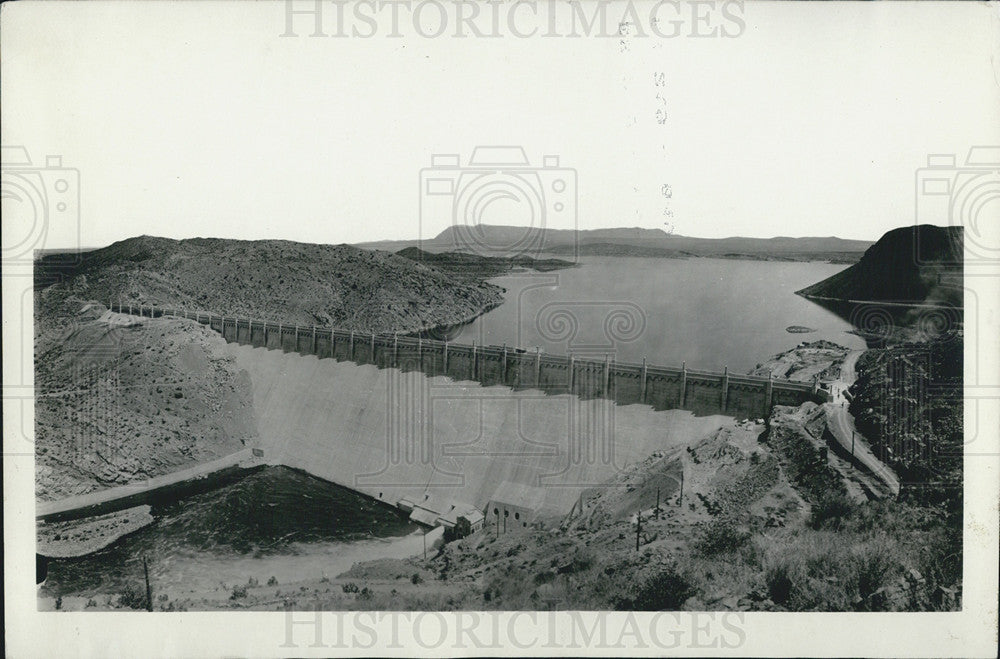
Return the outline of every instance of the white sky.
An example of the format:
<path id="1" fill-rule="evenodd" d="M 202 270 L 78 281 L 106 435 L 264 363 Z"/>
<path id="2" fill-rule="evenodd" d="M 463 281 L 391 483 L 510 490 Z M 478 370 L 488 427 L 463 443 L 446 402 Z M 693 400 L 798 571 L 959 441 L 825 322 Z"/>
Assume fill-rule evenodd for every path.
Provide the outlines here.
<path id="1" fill-rule="evenodd" d="M 285 3 L 4 3 L 2 17 L 2 143 L 26 146 L 37 166 L 50 153 L 81 172 L 80 239 L 74 222 L 52 222 L 44 247 L 95 246 L 139 234 L 185 237 L 279 238 L 326 243 L 418 237 L 418 174 L 434 153 L 461 153 L 464 162 L 476 144 L 522 144 L 533 164 L 552 153 L 578 172 L 578 223 L 581 228 L 621 226 L 663 227 L 665 205 L 670 203 L 677 233 L 697 236 L 833 235 L 874 240 L 887 230 L 914 222 L 914 173 L 930 153 L 957 152 L 960 161 L 972 144 L 1000 144 L 1000 86 L 994 61 L 1000 40 L 996 9 L 973 3 L 747 3 L 742 11 L 747 26 L 739 38 L 631 38 L 625 49 L 618 38 L 422 38 L 406 23 L 404 38 L 386 38 L 387 24 L 372 38 L 311 38 L 312 18 L 295 18 L 296 38 L 278 37 L 285 29 Z M 666 97 L 667 124 L 656 123 L 657 91 Z M 518 213 L 495 212 L 483 221 L 519 223 Z M 335 30 L 334 5 L 324 2 L 326 31 Z M 446 228 L 443 220 L 422 228 L 425 237 Z M 665 72 L 666 88 L 653 86 L 656 72 Z M 674 189 L 669 203 L 660 195 L 663 182 Z M 5 235 L 18 229 L 5 218 Z"/>

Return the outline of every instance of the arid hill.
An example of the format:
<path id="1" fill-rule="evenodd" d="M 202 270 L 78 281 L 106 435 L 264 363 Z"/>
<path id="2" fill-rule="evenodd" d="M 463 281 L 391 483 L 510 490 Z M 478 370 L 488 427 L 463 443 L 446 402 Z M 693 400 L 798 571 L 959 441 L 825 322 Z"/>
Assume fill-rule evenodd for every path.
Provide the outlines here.
<path id="1" fill-rule="evenodd" d="M 854 300 L 917 304 L 937 304 L 962 307 L 962 227 L 940 227 L 929 225 L 919 225 L 892 230 L 866 251 L 859 262 L 841 272 L 797 292 L 806 297 L 836 300 Z"/>
<path id="2" fill-rule="evenodd" d="M 144 236 L 121 241 L 70 260 L 56 254 L 40 259 L 36 267 L 38 285 L 50 285 L 47 299 L 54 300 L 67 296 L 107 303 L 112 300 L 190 309 L 290 323 L 312 324 L 373 332 L 413 331 L 470 320 L 502 302 L 502 289 L 480 280 L 470 280 L 398 255 L 343 245 L 318 245 L 275 240 L 253 241 L 202 238 L 181 240 Z"/>
<path id="3" fill-rule="evenodd" d="M 140 481 L 229 455 L 252 445 L 258 435 L 253 415 L 251 382 L 224 350 L 225 341 L 219 334 L 190 320 L 167 318 L 150 319 L 111 313 L 103 306 L 71 298 L 61 303 L 58 317 L 36 325 L 35 392 L 36 497 L 42 500 L 53 500 Z"/>

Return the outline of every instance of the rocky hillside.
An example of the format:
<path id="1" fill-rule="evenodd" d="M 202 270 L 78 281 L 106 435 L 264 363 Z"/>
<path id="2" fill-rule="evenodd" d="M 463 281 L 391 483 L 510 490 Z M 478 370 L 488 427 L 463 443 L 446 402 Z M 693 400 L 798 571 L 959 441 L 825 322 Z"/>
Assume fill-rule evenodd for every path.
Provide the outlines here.
<path id="1" fill-rule="evenodd" d="M 866 251 L 858 263 L 824 280 L 797 292 L 803 296 L 824 299 L 874 301 L 914 304 L 937 304 L 962 307 L 961 269 L 962 257 L 962 228 L 920 225 L 892 230 Z"/>
<path id="2" fill-rule="evenodd" d="M 465 322 L 502 302 L 501 289 L 483 280 L 516 267 L 561 267 L 564 262 L 532 263 L 458 255 L 456 259 L 434 258 L 432 263 L 421 263 L 422 254 L 398 255 L 349 247 L 302 244 L 284 241 L 182 240 L 139 236 L 85 254 L 46 254 L 36 264 L 35 328 L 36 434 L 36 495 L 42 499 L 56 499 L 142 480 L 234 453 L 256 440 L 256 424 L 251 408 L 252 384 L 224 352 L 225 341 L 215 332 L 196 323 L 170 318 L 145 319 L 110 313 L 104 305 L 113 300 L 288 322 L 316 324 L 366 331 L 412 331 Z"/>
<path id="3" fill-rule="evenodd" d="M 904 496 L 923 501 L 943 502 L 961 518 L 964 443 L 963 428 L 964 407 L 963 390 L 963 336 L 959 333 L 920 343 L 904 343 L 887 348 L 868 350 L 859 360 L 857 366 L 858 378 L 850 390 L 853 397 L 849 411 L 855 416 L 858 430 L 873 441 L 873 451 L 900 474 Z"/>
<path id="4" fill-rule="evenodd" d="M 936 512 L 888 500 L 869 500 L 850 466 L 826 448 L 824 408 L 808 403 L 798 408 L 778 407 L 767 423 L 735 422 L 682 448 L 656 454 L 628 466 L 605 485 L 586 492 L 567 518 L 537 520 L 527 527 L 498 532 L 493 525 L 430 552 L 427 558 L 363 562 L 335 578 L 320 577 L 269 588 L 254 583 L 240 588 L 238 605 L 228 591 L 196 593 L 177 604 L 186 609 L 457 610 L 730 610 L 775 611 L 955 610 L 959 605 L 961 561 Z"/>
<path id="5" fill-rule="evenodd" d="M 470 320 L 502 302 L 502 290 L 479 279 L 462 278 L 399 255 L 346 246 L 317 245 L 274 240 L 250 241 L 215 239 L 173 240 L 142 235 L 85 254 L 71 263 L 59 255 L 44 257 L 35 265 L 38 285 L 51 287 L 47 299 L 54 300 L 67 296 L 106 303 L 112 300 L 190 309 L 290 323 L 313 324 L 372 332 L 413 331 Z"/>
<path id="6" fill-rule="evenodd" d="M 113 314 L 104 307 L 76 299 L 62 299 L 56 308 L 63 313 L 46 316 L 45 322 L 36 323 L 35 412 L 36 497 L 51 500 L 135 482 L 228 455 L 247 447 L 257 439 L 250 380 L 224 351 L 225 342 L 218 333 L 191 321 L 170 318 L 144 319 Z"/>

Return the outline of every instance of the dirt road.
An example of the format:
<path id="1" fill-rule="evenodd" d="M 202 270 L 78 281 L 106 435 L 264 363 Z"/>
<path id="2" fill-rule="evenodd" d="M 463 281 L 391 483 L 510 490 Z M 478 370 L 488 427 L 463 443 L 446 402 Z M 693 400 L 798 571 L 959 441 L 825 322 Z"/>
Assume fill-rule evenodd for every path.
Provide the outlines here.
<path id="1" fill-rule="evenodd" d="M 825 405 L 828 412 L 829 426 L 831 432 L 840 445 L 848 452 L 853 454 L 857 461 L 882 481 L 890 490 L 894 496 L 898 495 L 900 487 L 898 478 L 892 470 L 874 456 L 869 441 L 857 432 L 853 417 L 848 411 L 847 390 L 857 377 L 855 365 L 863 350 L 851 350 L 842 363 L 840 376 L 831 386 L 832 402 Z"/>

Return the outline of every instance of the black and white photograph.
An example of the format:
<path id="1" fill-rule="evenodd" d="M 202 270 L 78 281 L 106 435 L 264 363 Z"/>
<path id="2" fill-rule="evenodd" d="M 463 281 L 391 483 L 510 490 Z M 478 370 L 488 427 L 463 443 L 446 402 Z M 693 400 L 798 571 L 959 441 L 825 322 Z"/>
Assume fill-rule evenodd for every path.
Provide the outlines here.
<path id="1" fill-rule="evenodd" d="M 11 657 L 544 656 L 996 656 L 1000 463 L 1000 13 L 995 2 L 760 2 L 733 0 L 289 0 L 234 2 L 28 1 L 0 5 L 2 113 L 4 580 L 6 646 Z"/>

